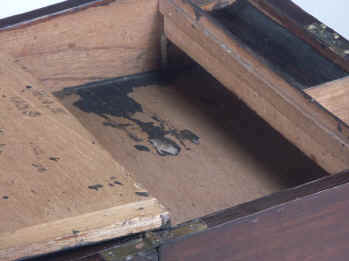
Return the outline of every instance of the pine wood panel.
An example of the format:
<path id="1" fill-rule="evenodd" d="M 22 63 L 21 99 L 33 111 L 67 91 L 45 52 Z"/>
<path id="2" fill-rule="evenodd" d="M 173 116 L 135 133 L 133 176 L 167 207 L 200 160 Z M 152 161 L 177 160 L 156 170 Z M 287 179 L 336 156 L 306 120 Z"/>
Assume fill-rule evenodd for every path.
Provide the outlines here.
<path id="1" fill-rule="evenodd" d="M 154 0 L 122 0 L 103 5 L 92 6 L 77 12 L 71 12 L 49 19 L 44 19 L 37 22 L 28 24 L 22 27 L 0 32 L 0 52 L 10 54 L 14 57 L 16 62 L 22 69 L 31 73 L 38 79 L 51 91 L 59 90 L 64 87 L 76 85 L 96 80 L 148 71 L 158 68 L 160 61 L 160 30 L 162 26 L 158 9 L 158 2 Z"/>

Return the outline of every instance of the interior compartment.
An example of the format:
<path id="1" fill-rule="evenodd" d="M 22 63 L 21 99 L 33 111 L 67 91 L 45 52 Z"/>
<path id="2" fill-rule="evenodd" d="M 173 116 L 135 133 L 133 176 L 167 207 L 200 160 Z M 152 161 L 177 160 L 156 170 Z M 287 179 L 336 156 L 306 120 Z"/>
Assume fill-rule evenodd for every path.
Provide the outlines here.
<path id="1" fill-rule="evenodd" d="M 302 184 L 321 177 L 327 174 L 259 117 L 198 65 L 176 74 L 169 72 L 165 78 L 163 72 L 153 72 L 103 81 L 65 89 L 54 94 L 81 122 L 113 156 L 115 160 L 127 168 L 135 180 L 144 186 L 154 196 L 160 200 L 170 211 L 173 225 L 202 216 L 288 188 Z"/>

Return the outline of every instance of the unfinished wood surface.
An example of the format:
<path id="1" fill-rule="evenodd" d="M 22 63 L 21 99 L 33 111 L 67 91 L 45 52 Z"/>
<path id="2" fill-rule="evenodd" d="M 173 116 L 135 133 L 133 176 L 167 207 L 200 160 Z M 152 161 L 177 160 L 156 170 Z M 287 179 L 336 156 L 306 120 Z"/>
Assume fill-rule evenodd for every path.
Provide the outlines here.
<path id="1" fill-rule="evenodd" d="M 148 193 L 131 179 L 129 173 L 118 163 L 112 157 L 87 130 L 82 127 L 72 115 L 49 94 L 28 74 L 14 66 L 11 59 L 2 55 L 0 66 L 0 115 L 0 162 L 1 166 L 0 177 L 0 260 L 7 260 L 44 253 L 121 236 L 141 231 L 160 227 L 167 218 L 167 213 L 156 200 L 150 197 Z"/>
<path id="2" fill-rule="evenodd" d="M 349 125 L 349 77 L 347 77 L 342 79 L 331 82 L 318 86 L 311 88 L 305 90 L 305 92 L 315 99 L 318 102 L 332 113 Z"/>
<path id="3" fill-rule="evenodd" d="M 39 21 L 17 29 L 0 32 L 0 52 L 10 54 L 16 58 L 16 62 L 24 70 L 30 72 L 38 79 L 51 91 L 57 90 L 65 87 L 84 83 L 90 81 L 154 70 L 160 63 L 160 35 L 161 21 L 158 12 L 158 0 L 120 0 L 104 5 L 91 7 L 77 12 L 72 12 L 46 20 Z"/>
<path id="4" fill-rule="evenodd" d="M 135 179 L 142 184 L 170 210 L 172 223 L 177 224 L 281 190 L 288 187 L 292 187 L 326 174 L 301 152 L 289 143 L 202 69 L 193 69 L 178 77 L 176 81 L 168 85 L 158 84 L 137 87 L 133 84 L 118 84 L 117 82 L 97 87 L 83 87 L 76 89 L 68 89 L 59 94 L 60 100 L 82 123 L 114 157 L 119 162 L 127 168 Z M 160 141 L 164 145 L 162 149 L 173 155 L 158 152 Z"/>
<path id="5" fill-rule="evenodd" d="M 198 10 L 194 11 L 191 5 L 174 0 L 162 0 L 160 4 L 160 10 L 165 16 L 165 31 L 169 39 L 202 65 L 228 88 L 240 97 L 254 110 L 278 131 L 307 154 L 311 158 L 325 169 L 331 173 L 337 173 L 349 168 L 348 129 L 345 125 L 339 129 L 337 120 L 310 100 L 305 98 L 302 92 L 293 87 L 265 64 L 261 58 L 232 37 L 230 33 L 225 30 L 224 26 L 215 24 L 208 15 Z"/>

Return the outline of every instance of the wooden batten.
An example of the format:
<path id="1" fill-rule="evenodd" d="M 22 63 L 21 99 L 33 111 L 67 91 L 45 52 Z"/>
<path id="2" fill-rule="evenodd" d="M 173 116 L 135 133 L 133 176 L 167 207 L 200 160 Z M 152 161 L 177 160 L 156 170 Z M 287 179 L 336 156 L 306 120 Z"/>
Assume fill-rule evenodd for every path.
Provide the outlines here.
<path id="1" fill-rule="evenodd" d="M 0 52 L 12 55 L 15 59 L 15 63 L 25 71 L 32 73 L 49 91 L 56 91 L 68 86 L 73 86 L 92 81 L 149 71 L 156 69 L 160 66 L 160 32 L 162 27 L 157 0 L 123 0 L 119 1 L 113 1 L 105 5 L 94 5 L 76 12 L 69 12 L 51 19 L 42 19 L 11 30 L 0 31 Z"/>
<path id="2" fill-rule="evenodd" d="M 203 12 L 194 8 L 191 4 L 169 0 L 162 0 L 159 7 L 165 18 L 165 32 L 171 41 L 181 48 L 211 73 L 228 88 L 234 92 L 271 125 L 325 169 L 331 173 L 337 173 L 349 168 L 348 130 L 345 126 L 339 130 L 337 120 L 309 99 L 305 99 L 304 94 L 289 84 L 261 60 L 241 43 L 232 38 L 222 26 L 211 20 L 209 16 Z"/>

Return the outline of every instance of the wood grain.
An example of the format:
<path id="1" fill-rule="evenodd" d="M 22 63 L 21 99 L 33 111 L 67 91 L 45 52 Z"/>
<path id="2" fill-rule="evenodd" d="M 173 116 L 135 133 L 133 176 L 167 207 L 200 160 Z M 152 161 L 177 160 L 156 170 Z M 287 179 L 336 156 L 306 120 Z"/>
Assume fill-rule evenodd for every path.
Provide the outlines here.
<path id="1" fill-rule="evenodd" d="M 334 81 L 318 86 L 311 88 L 305 90 L 305 92 L 315 99 L 318 102 L 332 113 L 349 125 L 349 77 L 345 77 L 345 78 Z"/>
<path id="2" fill-rule="evenodd" d="M 142 184 L 170 210 L 172 223 L 177 224 L 275 192 L 287 188 L 298 185 L 327 174 L 276 132 L 238 99 L 228 91 L 203 69 L 194 68 L 177 76 L 175 81 L 169 83 L 141 85 L 137 87 L 134 80 L 129 84 L 116 81 L 110 84 L 67 89 L 60 96 L 60 100 L 81 122 L 115 158 L 119 162 L 129 170 L 134 179 Z M 175 142 L 182 149 L 177 156 L 160 156 L 149 141 L 149 128 L 156 133 L 167 133 L 166 137 Z M 188 140 L 179 141 L 171 132 L 179 133 L 184 130 L 191 131 L 200 138 L 197 145 Z M 116 114 L 131 104 L 136 104 L 138 110 L 135 114 L 132 106 L 126 118 Z M 128 96 L 119 95 L 128 89 Z M 144 150 L 138 151 L 135 146 Z"/>
<path id="3" fill-rule="evenodd" d="M 228 88 L 236 94 L 263 118 L 289 140 L 295 144 L 311 158 L 325 169 L 331 173 L 337 173 L 348 168 L 349 162 L 348 139 L 348 129 L 344 126 L 338 131 L 338 121 L 316 104 L 312 103 L 311 99 L 307 99 L 302 92 L 293 87 L 265 64 L 261 58 L 231 36 L 221 24 L 217 25 L 208 15 L 198 10 L 194 11 L 191 5 L 177 1 L 165 0 L 160 2 L 160 10 L 165 16 L 165 31 L 169 39 L 202 65 Z"/>
<path id="4" fill-rule="evenodd" d="M 0 177 L 0 207 L 2 211 L 0 218 L 0 260 L 7 260 L 44 253 L 107 239 L 161 226 L 163 222 L 162 214 L 166 220 L 167 212 L 138 185 L 130 177 L 128 173 L 119 163 L 115 162 L 110 154 L 102 148 L 93 136 L 80 125 L 76 119 L 35 81 L 30 79 L 30 75 L 20 70 L 9 57 L 2 55 L 0 67 L 0 112 L 0 162 L 1 166 Z M 116 186 L 110 186 L 113 182 Z"/>
<path id="5" fill-rule="evenodd" d="M 30 72 L 46 86 L 48 91 L 55 91 L 67 86 L 72 86 L 96 80 L 154 70 L 160 66 L 160 38 L 161 22 L 157 7 L 159 3 L 155 0 L 122 0 L 113 2 L 103 6 L 96 6 L 76 12 L 72 12 L 46 20 L 30 24 L 22 28 L 0 32 L 1 52 L 9 54 L 16 58 L 16 63 L 24 70 Z"/>

